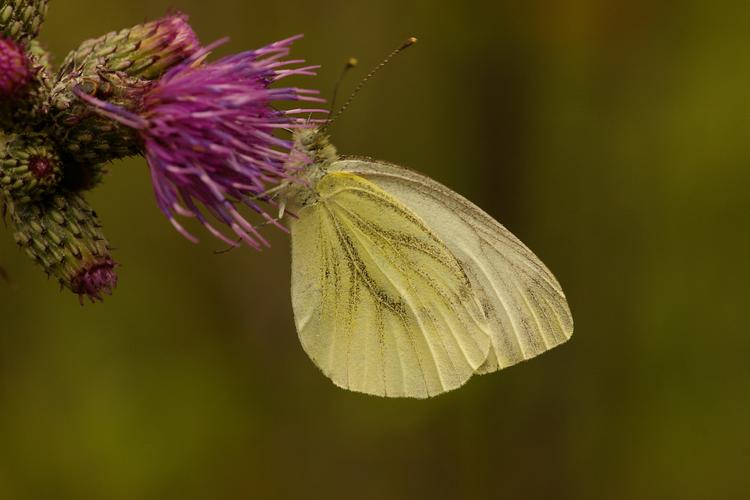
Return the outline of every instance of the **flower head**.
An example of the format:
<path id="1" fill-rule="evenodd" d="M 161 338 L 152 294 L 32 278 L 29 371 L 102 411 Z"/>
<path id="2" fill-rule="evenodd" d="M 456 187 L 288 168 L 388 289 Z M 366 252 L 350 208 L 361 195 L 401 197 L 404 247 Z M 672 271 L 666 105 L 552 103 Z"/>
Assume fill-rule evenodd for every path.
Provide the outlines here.
<path id="1" fill-rule="evenodd" d="M 231 245 L 237 244 L 209 223 L 204 211 L 226 226 L 252 247 L 259 248 L 268 243 L 237 209 L 243 204 L 261 215 L 269 222 L 275 222 L 259 205 L 257 201 L 268 201 L 267 190 L 290 178 L 289 156 L 294 144 L 275 135 L 276 130 L 306 127 L 310 122 L 305 116 L 323 110 L 307 109 L 279 110 L 273 104 L 280 101 L 320 101 L 315 91 L 289 87 L 271 89 L 271 84 L 289 75 L 312 75 L 317 66 L 299 67 L 303 60 L 282 60 L 288 55 L 291 43 L 299 37 L 293 37 L 259 49 L 226 57 L 212 63 L 203 64 L 211 50 L 223 41 L 205 48 L 183 63 L 174 67 L 144 93 L 139 108 L 134 112 L 95 98 L 78 89 L 76 94 L 104 115 L 139 131 L 159 207 L 179 232 L 191 240 L 196 241 L 176 220 L 176 215 L 196 217 L 211 233 Z"/>
<path id="2" fill-rule="evenodd" d="M 34 75 L 29 61 L 22 46 L 11 39 L 0 37 L 0 100 L 8 99 L 14 96 L 31 81 Z"/>
<path id="3" fill-rule="evenodd" d="M 108 243 L 101 231 L 101 225 L 96 214 L 81 196 L 74 193 L 62 191 L 48 199 L 33 203 L 17 204 L 7 199 L 5 200 L 15 232 L 16 243 L 35 261 L 40 264 L 49 276 L 56 279 L 62 287 L 70 290 L 83 298 L 88 297 L 92 300 L 102 300 L 103 294 L 112 292 L 117 283 L 116 264 L 111 257 Z"/>

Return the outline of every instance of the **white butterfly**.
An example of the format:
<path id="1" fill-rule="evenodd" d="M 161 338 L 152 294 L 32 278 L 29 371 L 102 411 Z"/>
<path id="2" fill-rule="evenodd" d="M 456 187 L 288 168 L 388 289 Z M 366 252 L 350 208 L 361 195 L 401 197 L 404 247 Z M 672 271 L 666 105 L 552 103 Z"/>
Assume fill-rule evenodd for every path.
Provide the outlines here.
<path id="1" fill-rule="evenodd" d="M 309 129 L 296 132 L 296 147 L 314 161 L 304 171 L 301 182 L 286 190 L 283 199 L 296 217 L 289 217 L 292 239 L 292 299 L 296 325 L 303 348 L 318 367 L 340 387 L 377 396 L 426 398 L 460 387 L 474 374 L 490 373 L 535 356 L 566 341 L 572 335 L 573 323 L 564 293 L 553 275 L 521 241 L 474 204 L 432 179 L 402 167 L 369 159 L 339 158 L 322 131 Z"/>

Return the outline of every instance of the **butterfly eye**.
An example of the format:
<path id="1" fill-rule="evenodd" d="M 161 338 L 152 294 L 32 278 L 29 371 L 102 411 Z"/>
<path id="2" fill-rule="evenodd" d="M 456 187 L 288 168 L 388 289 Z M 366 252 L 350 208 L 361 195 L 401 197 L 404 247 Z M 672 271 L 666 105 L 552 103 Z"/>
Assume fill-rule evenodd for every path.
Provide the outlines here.
<path id="1" fill-rule="evenodd" d="M 315 143 L 316 131 L 308 129 L 304 129 L 299 132 L 299 137 L 300 143 L 304 146 L 310 146 Z"/>

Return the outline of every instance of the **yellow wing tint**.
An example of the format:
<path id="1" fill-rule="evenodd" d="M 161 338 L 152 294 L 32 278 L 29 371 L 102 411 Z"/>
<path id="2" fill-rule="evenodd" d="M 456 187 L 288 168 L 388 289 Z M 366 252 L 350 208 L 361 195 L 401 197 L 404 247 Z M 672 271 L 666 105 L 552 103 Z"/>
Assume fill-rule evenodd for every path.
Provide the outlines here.
<path id="1" fill-rule="evenodd" d="M 356 175 L 340 172 L 326 174 L 315 186 L 315 201 L 298 210 L 298 219 L 292 221 L 292 299 L 297 329 L 304 349 L 320 369 L 338 385 L 351 390 L 380 396 L 424 398 L 454 389 L 464 384 L 486 360 L 490 347 L 486 320 L 466 274 L 454 256 L 416 214 L 374 184 Z"/>
<path id="2" fill-rule="evenodd" d="M 568 340 L 573 333 L 573 321 L 564 293 L 554 276 L 528 248 L 505 228 L 482 210 L 461 196 L 435 181 L 415 172 L 390 164 L 365 160 L 350 159 L 335 162 L 330 170 L 354 173 L 370 180 L 418 215 L 435 234 L 442 239 L 449 250 L 460 262 L 487 314 L 491 329 L 492 352 L 478 372 L 485 373 L 506 367 L 539 354 Z"/>

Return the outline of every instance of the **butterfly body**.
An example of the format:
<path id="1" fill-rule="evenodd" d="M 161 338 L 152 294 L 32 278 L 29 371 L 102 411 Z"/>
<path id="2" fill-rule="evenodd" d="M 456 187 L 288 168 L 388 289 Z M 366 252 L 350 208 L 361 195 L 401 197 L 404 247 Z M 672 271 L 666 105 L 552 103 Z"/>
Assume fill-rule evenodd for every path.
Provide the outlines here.
<path id="1" fill-rule="evenodd" d="M 496 221 L 456 193 L 424 176 L 398 166 L 366 159 L 340 159 L 322 132 L 307 129 L 296 135 L 297 148 L 313 161 L 302 172 L 300 181 L 286 191 L 286 204 L 296 216 L 290 218 L 292 238 L 292 299 L 297 329 L 305 351 L 326 375 L 341 387 L 370 394 L 394 397 L 430 397 L 459 387 L 474 374 L 494 371 L 531 357 L 569 339 L 573 323 L 562 290 L 545 266 L 520 242 Z"/>

